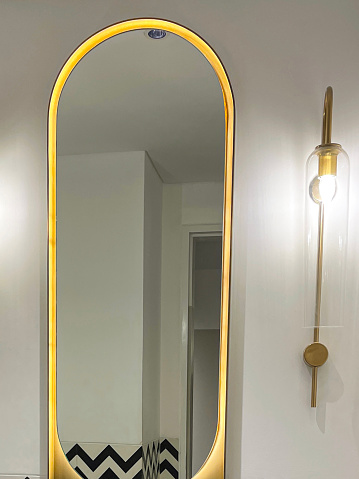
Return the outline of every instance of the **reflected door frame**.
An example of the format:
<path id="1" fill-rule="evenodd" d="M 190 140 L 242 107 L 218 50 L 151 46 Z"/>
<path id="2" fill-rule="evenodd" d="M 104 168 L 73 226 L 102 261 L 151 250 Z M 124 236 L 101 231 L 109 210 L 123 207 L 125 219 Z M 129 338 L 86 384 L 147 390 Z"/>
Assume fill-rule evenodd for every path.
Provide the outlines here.
<path id="1" fill-rule="evenodd" d="M 179 461 L 179 477 L 182 479 L 188 479 L 193 477 L 191 456 L 192 452 L 192 406 L 193 384 L 193 324 L 189 316 L 189 309 L 192 303 L 192 283 L 193 241 L 195 237 L 214 236 L 223 236 L 221 224 L 182 225 L 181 252 L 181 344 L 180 368 L 181 372 L 180 421 L 180 437 L 179 446 L 180 450 Z"/>

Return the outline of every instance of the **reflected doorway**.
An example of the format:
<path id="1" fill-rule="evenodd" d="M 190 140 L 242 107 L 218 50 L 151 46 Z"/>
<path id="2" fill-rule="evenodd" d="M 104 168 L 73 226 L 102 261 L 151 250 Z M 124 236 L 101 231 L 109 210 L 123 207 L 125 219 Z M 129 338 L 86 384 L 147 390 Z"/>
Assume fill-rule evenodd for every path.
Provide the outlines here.
<path id="1" fill-rule="evenodd" d="M 216 433 L 217 422 L 220 334 L 221 294 L 222 253 L 222 234 L 219 230 L 210 232 L 194 233 L 190 235 L 188 293 L 188 316 L 187 405 L 187 445 L 186 464 L 187 478 L 193 477 L 205 461 L 212 446 L 213 439 Z"/>

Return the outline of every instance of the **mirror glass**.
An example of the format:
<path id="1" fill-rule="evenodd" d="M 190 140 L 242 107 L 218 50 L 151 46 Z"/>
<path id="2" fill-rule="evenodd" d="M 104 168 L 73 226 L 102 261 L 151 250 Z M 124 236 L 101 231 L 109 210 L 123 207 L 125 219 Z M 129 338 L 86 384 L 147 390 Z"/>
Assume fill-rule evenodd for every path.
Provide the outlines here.
<path id="1" fill-rule="evenodd" d="M 60 98 L 58 116 L 57 171 L 57 417 L 59 440 L 70 464 L 82 478 L 172 478 L 189 479 L 198 471 L 209 453 L 215 437 L 217 420 L 222 251 L 222 233 L 225 147 L 225 115 L 221 87 L 211 65 L 195 47 L 180 37 L 167 32 L 140 30 L 118 35 L 102 43 L 83 58 L 70 75 Z"/>

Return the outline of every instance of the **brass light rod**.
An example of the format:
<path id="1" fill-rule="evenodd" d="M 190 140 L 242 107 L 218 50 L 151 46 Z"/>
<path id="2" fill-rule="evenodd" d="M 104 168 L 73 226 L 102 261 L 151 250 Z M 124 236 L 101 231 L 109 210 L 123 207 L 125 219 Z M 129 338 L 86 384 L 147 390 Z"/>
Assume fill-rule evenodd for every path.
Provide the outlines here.
<path id="1" fill-rule="evenodd" d="M 319 342 L 320 320 L 321 307 L 322 285 L 323 257 L 324 221 L 324 204 L 320 202 L 319 209 L 318 234 L 317 268 L 316 289 L 315 325 L 314 330 L 314 343 L 318 348 Z M 317 403 L 317 386 L 318 370 L 318 366 L 312 366 L 312 386 L 311 403 L 311 407 L 316 407 Z"/>
<path id="2" fill-rule="evenodd" d="M 317 258 L 317 262 L 316 295 L 315 320 L 314 335 L 314 342 L 319 342 L 319 335 L 321 307 L 322 285 L 323 258 L 323 250 L 324 228 L 324 204 L 320 202 L 319 209 L 318 232 L 318 243 Z"/>
<path id="3" fill-rule="evenodd" d="M 328 351 L 325 345 L 319 343 L 320 334 L 321 308 L 323 273 L 323 253 L 324 231 L 324 202 L 319 202 L 318 230 L 317 267 L 316 270 L 316 295 L 315 314 L 314 337 L 314 342 L 305 349 L 304 354 L 304 359 L 307 365 L 312 368 L 312 378 L 311 407 L 316 407 L 317 403 L 317 391 L 318 367 L 322 366 L 326 361 L 328 357 Z M 328 87 L 325 95 L 323 116 L 322 139 L 321 147 L 327 146 L 330 148 L 338 145 L 331 145 L 332 119 L 333 92 L 332 87 Z M 329 150 L 324 157 L 319 156 L 318 176 L 336 173 L 336 156 Z"/>

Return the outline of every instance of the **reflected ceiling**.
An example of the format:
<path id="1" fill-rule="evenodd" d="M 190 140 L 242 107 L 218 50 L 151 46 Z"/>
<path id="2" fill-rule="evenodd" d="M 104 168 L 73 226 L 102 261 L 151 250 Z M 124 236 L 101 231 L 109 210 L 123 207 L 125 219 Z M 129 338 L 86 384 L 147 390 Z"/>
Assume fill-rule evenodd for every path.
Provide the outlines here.
<path id="1" fill-rule="evenodd" d="M 163 40 L 150 40 L 143 31 L 124 33 L 105 42 L 88 54 L 74 70 L 64 88 L 59 104 L 58 155 L 147 150 L 164 182 L 173 183 L 204 181 L 221 181 L 223 177 L 224 141 L 224 113 L 222 93 L 218 80 L 210 64 L 195 48 L 179 37 L 169 33 Z"/>

